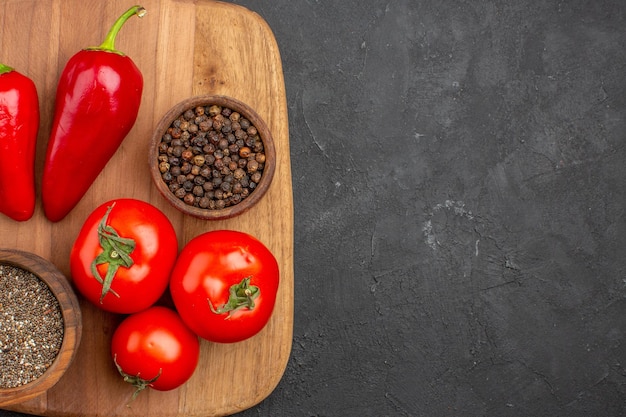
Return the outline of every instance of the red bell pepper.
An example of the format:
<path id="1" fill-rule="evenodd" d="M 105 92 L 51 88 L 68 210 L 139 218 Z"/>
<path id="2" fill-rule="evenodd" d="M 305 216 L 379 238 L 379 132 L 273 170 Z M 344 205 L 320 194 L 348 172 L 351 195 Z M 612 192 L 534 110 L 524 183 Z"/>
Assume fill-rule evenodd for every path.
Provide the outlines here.
<path id="1" fill-rule="evenodd" d="M 42 197 L 44 212 L 49 220 L 55 222 L 64 218 L 79 202 L 119 147 L 135 123 L 138 114 L 143 88 L 143 78 L 141 72 L 130 58 L 114 48 L 114 41 L 123 24 L 134 15 L 141 17 L 146 13 L 142 6 L 133 6 L 117 19 L 100 46 L 81 50 L 70 58 L 61 75 L 57 89 L 54 118 L 46 155 L 42 180 Z"/>
<path id="2" fill-rule="evenodd" d="M 30 219 L 34 213 L 35 201 L 35 163 L 36 143 L 40 120 L 39 111 L 39 103 L 36 87 L 32 80 L 9 67 L 0 63 L 0 212 L 17 221 L 24 221 Z"/>

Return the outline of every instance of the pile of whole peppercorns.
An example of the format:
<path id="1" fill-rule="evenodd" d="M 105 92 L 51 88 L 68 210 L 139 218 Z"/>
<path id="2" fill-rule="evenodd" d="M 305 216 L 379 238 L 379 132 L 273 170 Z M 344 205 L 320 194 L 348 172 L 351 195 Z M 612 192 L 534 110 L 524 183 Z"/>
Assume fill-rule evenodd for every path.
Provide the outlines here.
<path id="1" fill-rule="evenodd" d="M 162 137 L 158 147 L 158 166 L 163 180 L 174 195 L 188 205 L 206 209 L 221 209 L 237 204 L 250 195 L 262 178 L 266 158 L 262 140 L 255 126 L 238 112 L 224 106 L 208 105 L 195 107 L 187 110 L 174 120 Z"/>

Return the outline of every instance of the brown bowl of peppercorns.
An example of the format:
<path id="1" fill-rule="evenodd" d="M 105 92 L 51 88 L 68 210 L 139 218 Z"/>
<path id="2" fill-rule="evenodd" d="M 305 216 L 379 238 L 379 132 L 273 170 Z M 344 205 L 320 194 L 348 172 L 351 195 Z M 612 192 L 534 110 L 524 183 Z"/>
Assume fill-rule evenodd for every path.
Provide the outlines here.
<path id="1" fill-rule="evenodd" d="M 216 95 L 206 95 L 191 98 L 178 103 L 165 114 L 158 124 L 151 140 L 149 163 L 153 180 L 160 193 L 175 207 L 182 212 L 201 219 L 216 220 L 232 218 L 248 210 L 262 198 L 270 186 L 275 170 L 276 156 L 272 135 L 262 118 L 248 105 L 231 97 Z"/>
<path id="2" fill-rule="evenodd" d="M 11 249 L 0 249 L 0 407 L 20 403 L 44 393 L 58 382 L 72 362 L 80 343 L 82 327 L 82 317 L 79 302 L 68 280 L 51 262 L 32 253 Z"/>

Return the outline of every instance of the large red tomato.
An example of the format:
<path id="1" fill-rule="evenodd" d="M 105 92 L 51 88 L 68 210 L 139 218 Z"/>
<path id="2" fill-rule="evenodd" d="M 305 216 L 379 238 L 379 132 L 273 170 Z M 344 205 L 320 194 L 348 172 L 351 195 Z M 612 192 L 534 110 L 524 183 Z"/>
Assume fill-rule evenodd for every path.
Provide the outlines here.
<path id="1" fill-rule="evenodd" d="M 170 221 L 160 210 L 146 202 L 134 199 L 118 199 L 103 204 L 94 210 L 86 220 L 79 233 L 72 249 L 70 257 L 71 274 L 75 286 L 86 299 L 100 308 L 109 312 L 128 314 L 140 311 L 154 304 L 162 295 L 167 288 L 170 273 L 175 262 L 178 250 L 178 243 L 175 231 Z"/>
<path id="2" fill-rule="evenodd" d="M 187 381 L 193 374 L 196 368 L 199 358 L 200 349 L 198 337 L 184 324 L 177 313 L 166 307 L 154 306 L 138 313 L 133 314 L 124 319 L 114 332 L 111 347 L 111 355 L 117 368 L 124 380 L 137 388 L 133 398 L 142 390 L 148 387 L 162 391 L 170 390 L 178 387 Z"/>
<path id="3" fill-rule="evenodd" d="M 255 335 L 265 326 L 273 312 L 279 281 L 279 270 L 277 261 L 268 248 L 256 238 L 246 233 L 228 230 L 209 231 L 191 240 L 182 250 L 177 260 L 171 276 L 170 291 L 176 307 L 185 323 L 202 338 L 215 342 L 228 343 L 241 341 Z"/>

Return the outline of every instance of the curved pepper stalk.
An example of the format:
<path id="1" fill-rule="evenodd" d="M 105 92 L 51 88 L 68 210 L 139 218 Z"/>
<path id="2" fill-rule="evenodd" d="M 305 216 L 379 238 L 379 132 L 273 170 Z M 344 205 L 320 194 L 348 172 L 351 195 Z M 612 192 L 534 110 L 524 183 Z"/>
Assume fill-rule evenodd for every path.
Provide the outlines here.
<path id="1" fill-rule="evenodd" d="M 0 63 L 0 212 L 17 221 L 25 221 L 31 218 L 34 213 L 35 203 L 35 164 L 36 144 L 40 120 L 38 95 L 34 82 L 29 78 L 6 65 Z"/>
<path id="2" fill-rule="evenodd" d="M 117 19 L 101 46 L 88 48 L 80 51 L 70 58 L 61 75 L 57 88 L 54 119 L 47 149 L 42 180 L 42 197 L 44 212 L 47 218 L 54 222 L 62 220 L 79 202 L 119 147 L 135 123 L 138 114 L 143 88 L 143 78 L 141 72 L 129 57 L 114 48 L 116 36 L 125 22 L 134 15 L 141 17 L 146 13 L 142 6 L 133 6 Z"/>

